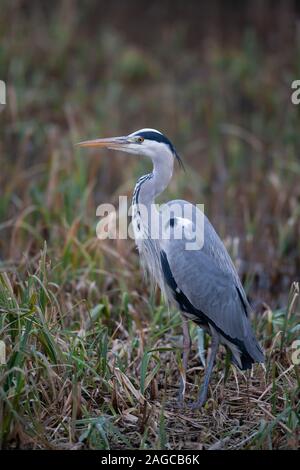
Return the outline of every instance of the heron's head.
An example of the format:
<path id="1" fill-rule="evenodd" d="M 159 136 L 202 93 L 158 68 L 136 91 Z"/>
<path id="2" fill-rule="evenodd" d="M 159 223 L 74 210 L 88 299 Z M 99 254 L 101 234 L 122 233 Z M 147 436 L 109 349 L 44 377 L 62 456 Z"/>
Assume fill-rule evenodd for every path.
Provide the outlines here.
<path id="1" fill-rule="evenodd" d="M 169 139 L 159 131 L 151 128 L 144 128 L 126 136 L 89 140 L 78 143 L 78 145 L 82 147 L 103 148 L 118 150 L 132 154 L 149 157 L 154 161 L 157 159 L 165 157 L 171 157 L 177 159 L 182 166 L 181 160 L 175 148 Z"/>

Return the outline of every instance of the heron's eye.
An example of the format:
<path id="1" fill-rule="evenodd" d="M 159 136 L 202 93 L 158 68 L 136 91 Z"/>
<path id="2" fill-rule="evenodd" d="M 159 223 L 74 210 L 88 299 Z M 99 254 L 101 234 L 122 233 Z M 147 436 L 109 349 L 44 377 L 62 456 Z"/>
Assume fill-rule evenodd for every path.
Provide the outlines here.
<path id="1" fill-rule="evenodd" d="M 144 138 L 140 136 L 136 137 L 136 142 L 138 143 L 142 143 L 144 140 Z"/>

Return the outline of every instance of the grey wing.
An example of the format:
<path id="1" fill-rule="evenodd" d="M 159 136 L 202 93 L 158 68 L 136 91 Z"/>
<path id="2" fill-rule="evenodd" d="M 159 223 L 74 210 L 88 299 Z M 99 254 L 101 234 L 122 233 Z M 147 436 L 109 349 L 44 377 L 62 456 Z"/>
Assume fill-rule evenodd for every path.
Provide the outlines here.
<path id="1" fill-rule="evenodd" d="M 227 341 L 237 346 L 239 350 L 248 354 L 254 361 L 263 362 L 264 358 L 260 347 L 253 333 L 247 314 L 250 307 L 234 266 L 224 246 L 209 222 L 205 218 L 204 241 L 203 249 L 186 251 L 186 239 L 178 240 L 172 239 L 164 241 L 161 246 L 163 251 L 162 267 L 170 289 L 177 289 L 176 298 L 187 303 L 189 309 L 194 309 L 193 313 L 200 311 L 207 319 L 208 323 L 216 329 L 223 337 Z M 179 219 L 176 223 L 180 223 Z"/>
<path id="2" fill-rule="evenodd" d="M 221 271 L 231 276 L 234 280 L 238 289 L 248 315 L 251 310 L 248 300 L 235 267 L 222 241 L 207 217 L 203 214 L 199 216 L 199 210 L 195 205 L 183 200 L 174 200 L 167 203 L 170 209 L 174 206 L 181 206 L 184 217 L 189 219 L 192 223 L 194 233 L 200 229 L 196 225 L 198 220 L 203 220 L 203 245 L 201 248 L 201 252 L 205 254 L 210 258 L 210 262 L 214 264 Z"/>

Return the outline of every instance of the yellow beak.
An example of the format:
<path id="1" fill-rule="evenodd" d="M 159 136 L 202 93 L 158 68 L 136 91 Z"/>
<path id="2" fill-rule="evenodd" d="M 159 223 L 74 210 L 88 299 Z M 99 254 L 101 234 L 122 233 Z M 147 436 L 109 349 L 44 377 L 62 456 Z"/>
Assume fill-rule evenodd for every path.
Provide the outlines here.
<path id="1" fill-rule="evenodd" d="M 92 140 L 84 141 L 75 144 L 81 147 L 99 148 L 120 149 L 129 144 L 130 144 L 130 141 L 128 141 L 127 137 L 115 137 L 111 138 L 96 139 Z"/>

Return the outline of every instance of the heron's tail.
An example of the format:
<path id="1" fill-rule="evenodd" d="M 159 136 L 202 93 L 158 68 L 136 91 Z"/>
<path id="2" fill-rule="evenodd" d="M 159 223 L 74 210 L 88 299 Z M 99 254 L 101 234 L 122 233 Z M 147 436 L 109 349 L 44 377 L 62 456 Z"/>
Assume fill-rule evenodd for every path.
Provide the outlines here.
<path id="1" fill-rule="evenodd" d="M 264 354 L 262 349 L 255 336 L 251 325 L 249 319 L 245 315 L 244 320 L 244 330 L 245 334 L 243 340 L 241 340 L 236 344 L 237 348 L 233 351 L 233 361 L 239 368 L 243 370 L 250 369 L 253 363 L 264 363 Z"/>

